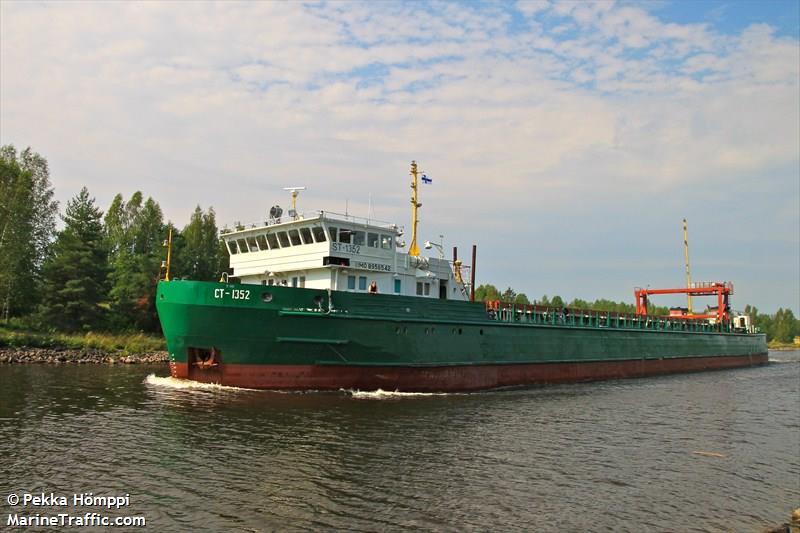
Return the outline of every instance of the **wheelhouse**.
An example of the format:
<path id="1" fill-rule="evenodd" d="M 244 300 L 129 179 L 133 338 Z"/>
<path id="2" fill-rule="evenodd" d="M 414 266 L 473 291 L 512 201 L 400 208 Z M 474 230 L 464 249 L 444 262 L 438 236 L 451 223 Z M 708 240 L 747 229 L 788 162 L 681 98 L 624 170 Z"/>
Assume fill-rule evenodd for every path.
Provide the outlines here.
<path id="1" fill-rule="evenodd" d="M 368 292 L 374 281 L 378 293 L 461 300 L 468 300 L 468 292 L 461 275 L 460 266 L 441 258 L 428 258 L 412 256 L 400 250 L 405 247 L 402 228 L 392 224 L 346 215 L 320 211 L 309 215 L 295 215 L 287 220 L 275 219 L 223 231 L 221 236 L 229 252 L 232 275 L 249 284 L 278 285 L 357 292 Z"/>

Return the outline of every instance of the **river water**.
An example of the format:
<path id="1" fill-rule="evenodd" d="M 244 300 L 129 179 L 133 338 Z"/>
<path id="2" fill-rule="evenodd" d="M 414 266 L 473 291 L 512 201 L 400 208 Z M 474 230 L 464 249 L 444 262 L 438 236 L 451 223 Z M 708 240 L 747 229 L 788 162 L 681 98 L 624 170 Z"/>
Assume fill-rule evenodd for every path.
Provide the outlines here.
<path id="1" fill-rule="evenodd" d="M 311 530 L 385 531 L 758 531 L 787 521 L 792 509 L 800 506 L 800 352 L 772 352 L 772 363 L 763 367 L 651 378 L 539 387 L 511 391 L 439 395 L 375 393 L 279 393 L 204 386 L 188 387 L 167 377 L 167 367 L 95 365 L 0 365 L 0 530 L 45 530 L 49 528 L 6 528 L 10 516 L 84 515 L 91 511 L 108 517 L 145 516 L 148 531 L 280 531 Z M 72 494 L 127 495 L 129 504 L 117 510 L 75 504 Z M 66 507 L 53 502 L 8 505 L 9 495 L 42 494 L 68 497 Z"/>

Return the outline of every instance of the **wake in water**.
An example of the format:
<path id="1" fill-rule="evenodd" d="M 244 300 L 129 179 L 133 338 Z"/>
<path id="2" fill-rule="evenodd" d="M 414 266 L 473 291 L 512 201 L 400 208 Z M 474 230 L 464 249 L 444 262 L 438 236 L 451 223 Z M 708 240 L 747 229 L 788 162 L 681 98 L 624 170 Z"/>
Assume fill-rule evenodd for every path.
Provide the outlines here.
<path id="1" fill-rule="evenodd" d="M 800 350 L 775 350 L 769 352 L 769 364 L 776 363 L 782 364 L 785 363 L 800 363 Z"/>
<path id="2" fill-rule="evenodd" d="M 413 392 L 385 391 L 381 389 L 373 391 L 365 391 L 340 389 L 341 391 L 348 394 L 357 399 L 383 400 L 388 399 L 397 399 L 421 397 L 446 396 L 451 396 L 455 393 L 429 393 Z"/>
<path id="3" fill-rule="evenodd" d="M 175 389 L 181 389 L 215 391 L 249 391 L 253 389 L 247 389 L 217 384 L 204 383 L 188 380 L 157 376 L 154 374 L 149 374 L 144 381 L 146 384 L 160 387 Z"/>

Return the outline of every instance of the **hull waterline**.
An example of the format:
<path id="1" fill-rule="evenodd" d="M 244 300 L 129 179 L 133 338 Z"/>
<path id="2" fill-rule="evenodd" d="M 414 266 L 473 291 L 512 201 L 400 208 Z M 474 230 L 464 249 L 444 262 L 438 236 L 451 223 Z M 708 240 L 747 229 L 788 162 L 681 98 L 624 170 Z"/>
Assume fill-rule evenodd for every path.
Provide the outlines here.
<path id="1" fill-rule="evenodd" d="M 444 392 L 473 391 L 541 384 L 578 382 L 613 379 L 638 378 L 658 375 L 728 369 L 768 364 L 767 353 L 742 356 L 724 356 L 596 362 L 544 363 L 501 365 L 484 365 L 428 367 L 356 367 L 341 365 L 283 365 L 223 364 L 212 370 L 193 368 L 187 363 L 170 363 L 171 375 L 176 378 L 244 388 L 279 390 L 395 390 L 413 392 Z"/>

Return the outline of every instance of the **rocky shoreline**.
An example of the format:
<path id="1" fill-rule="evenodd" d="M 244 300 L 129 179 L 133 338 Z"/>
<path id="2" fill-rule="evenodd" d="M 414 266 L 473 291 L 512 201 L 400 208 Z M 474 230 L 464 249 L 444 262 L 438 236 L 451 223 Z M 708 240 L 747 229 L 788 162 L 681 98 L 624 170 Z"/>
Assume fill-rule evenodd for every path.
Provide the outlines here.
<path id="1" fill-rule="evenodd" d="M 95 350 L 44 348 L 0 348 L 0 364 L 155 364 L 168 362 L 168 355 L 166 351 L 162 351 L 128 355 L 120 354 L 111 354 Z"/>

